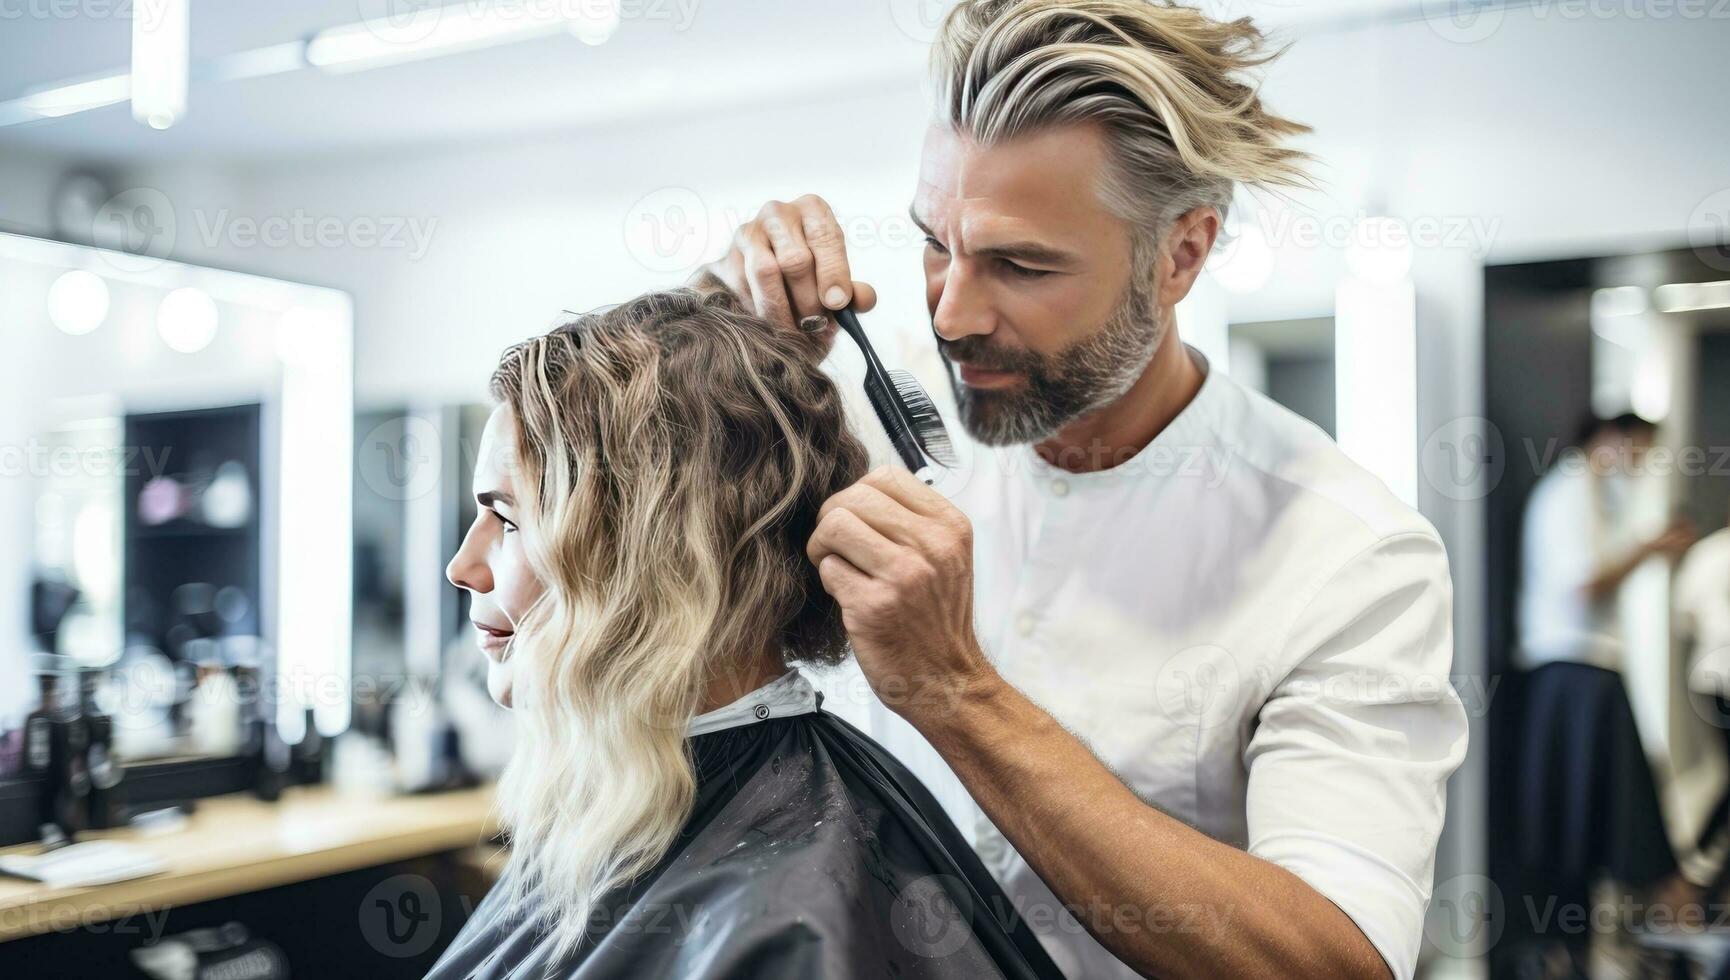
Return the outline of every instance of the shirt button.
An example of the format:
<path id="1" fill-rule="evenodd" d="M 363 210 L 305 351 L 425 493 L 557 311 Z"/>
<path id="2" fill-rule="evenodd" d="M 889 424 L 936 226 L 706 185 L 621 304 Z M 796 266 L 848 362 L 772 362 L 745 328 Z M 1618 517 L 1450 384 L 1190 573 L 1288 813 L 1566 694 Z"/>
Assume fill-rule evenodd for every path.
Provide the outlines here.
<path id="1" fill-rule="evenodd" d="M 1069 491 L 1069 485 L 1067 481 L 1062 479 L 1054 479 L 1051 484 L 1051 492 L 1056 496 L 1060 498 L 1066 496 Z"/>
<path id="2" fill-rule="evenodd" d="M 763 720 L 768 718 L 770 714 L 770 709 L 765 705 L 759 704 L 754 707 L 753 712 L 755 716 L 758 720 Z"/>
<path id="3" fill-rule="evenodd" d="M 1035 625 L 1035 618 L 1030 614 L 1024 613 L 1018 617 L 1015 623 L 1015 628 L 1019 635 L 1024 637 L 1028 636 L 1033 632 Z"/>

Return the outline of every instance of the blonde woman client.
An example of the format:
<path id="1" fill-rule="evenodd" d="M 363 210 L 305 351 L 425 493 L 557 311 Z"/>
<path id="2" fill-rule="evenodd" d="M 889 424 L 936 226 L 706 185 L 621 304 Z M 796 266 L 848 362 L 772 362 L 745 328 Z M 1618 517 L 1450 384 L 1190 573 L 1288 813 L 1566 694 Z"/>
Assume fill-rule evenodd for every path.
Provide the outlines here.
<path id="1" fill-rule="evenodd" d="M 680 290 L 645 295 L 509 349 L 491 380 L 497 405 L 482 436 L 473 482 L 480 513 L 447 571 L 469 593 L 494 697 L 516 714 L 518 744 L 498 789 L 512 853 L 502 877 L 431 972 L 431 977 L 716 978 L 1056 977 L 1044 952 L 923 785 L 868 738 L 829 713 L 794 666 L 834 664 L 848 655 L 840 613 L 803 554 L 822 501 L 864 475 L 866 454 L 845 426 L 838 390 L 819 368 L 823 343 L 740 312 L 727 295 Z"/>

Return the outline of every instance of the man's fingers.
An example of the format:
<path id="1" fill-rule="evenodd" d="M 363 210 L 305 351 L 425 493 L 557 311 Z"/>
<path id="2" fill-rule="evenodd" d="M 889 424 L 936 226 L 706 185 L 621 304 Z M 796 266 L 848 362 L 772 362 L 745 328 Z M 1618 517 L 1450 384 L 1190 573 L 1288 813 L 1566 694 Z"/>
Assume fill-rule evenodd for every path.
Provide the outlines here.
<path id="1" fill-rule="evenodd" d="M 907 509 L 927 518 L 947 518 L 960 512 L 943 495 L 921 481 L 903 466 L 886 465 L 873 470 L 861 479 L 861 483 L 875 488 Z"/>
<path id="2" fill-rule="evenodd" d="M 844 233 L 827 202 L 814 195 L 805 195 L 794 202 L 800 217 L 802 234 L 813 260 L 815 293 L 820 296 L 823 309 L 834 310 L 845 307 L 852 298 L 853 287 L 847 255 Z"/>
<path id="3" fill-rule="evenodd" d="M 873 287 L 862 281 L 854 280 L 852 285 L 854 304 L 858 312 L 868 312 L 877 304 L 877 295 Z"/>
<path id="4" fill-rule="evenodd" d="M 807 558 L 819 567 L 828 555 L 837 555 L 868 576 L 879 577 L 886 573 L 901 552 L 900 547 L 873 528 L 857 515 L 841 506 L 832 510 L 821 518 L 807 545 Z"/>
<path id="5" fill-rule="evenodd" d="M 793 319 L 825 313 L 819 298 L 816 257 L 806 238 L 802 216 L 794 206 L 772 202 L 759 213 L 756 221 L 762 228 L 775 253 L 786 293 L 791 305 Z"/>
<path id="6" fill-rule="evenodd" d="M 790 302 L 786 292 L 778 258 L 763 227 L 757 222 L 750 222 L 740 228 L 735 240 L 735 249 L 740 255 L 753 309 L 757 315 L 789 329 L 795 328 Z"/>
<path id="7" fill-rule="evenodd" d="M 917 547 L 923 534 L 921 517 L 878 488 L 861 481 L 833 495 L 822 505 L 818 517 L 819 522 L 833 510 L 845 508 L 889 540 L 906 547 Z"/>
<path id="8" fill-rule="evenodd" d="M 872 309 L 878 300 L 874 288 L 851 279 L 844 233 L 828 204 L 819 197 L 807 194 L 791 202 L 771 201 L 736 231 L 727 255 L 706 267 L 758 315 L 790 330 L 808 317 L 823 316 L 833 324 L 832 312 L 852 301 L 860 312 Z"/>
<path id="9" fill-rule="evenodd" d="M 835 554 L 827 554 L 817 565 L 819 576 L 824 588 L 830 595 L 838 598 L 845 594 L 854 594 L 871 583 L 870 577 L 860 571 L 845 559 Z"/>

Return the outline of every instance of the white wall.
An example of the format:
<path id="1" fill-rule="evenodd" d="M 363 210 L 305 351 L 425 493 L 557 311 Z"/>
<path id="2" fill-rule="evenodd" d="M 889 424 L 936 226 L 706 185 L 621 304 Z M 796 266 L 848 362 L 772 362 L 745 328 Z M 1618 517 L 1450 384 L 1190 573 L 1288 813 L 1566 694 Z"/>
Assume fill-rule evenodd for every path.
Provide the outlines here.
<path id="1" fill-rule="evenodd" d="M 160 189 L 175 202 L 178 258 L 342 288 L 355 296 L 357 395 L 362 404 L 389 404 L 413 397 L 482 399 L 487 376 L 504 347 L 549 327 L 564 310 L 583 310 L 618 301 L 644 289 L 678 284 L 766 199 L 823 191 L 844 220 L 871 233 L 899 236 L 899 244 L 855 248 L 855 276 L 880 282 L 886 295 L 879 323 L 906 322 L 916 334 L 928 333 L 916 267 L 919 242 L 904 214 L 914 182 L 925 102 L 915 81 L 904 86 L 837 103 L 783 106 L 719 118 L 690 118 L 474 147 L 304 161 L 226 176 L 233 184 L 211 192 L 204 174 L 183 170 L 134 174 L 133 182 Z M 313 243 L 278 247 L 237 244 L 235 230 L 252 222 L 325 221 L 335 230 L 335 246 Z M 694 229 L 688 236 L 663 235 L 660 251 L 644 233 L 655 225 Z M 364 234 L 375 220 L 378 228 L 401 225 L 400 246 Z M 800 136 L 820 123 L 854 135 L 845 140 Z"/>

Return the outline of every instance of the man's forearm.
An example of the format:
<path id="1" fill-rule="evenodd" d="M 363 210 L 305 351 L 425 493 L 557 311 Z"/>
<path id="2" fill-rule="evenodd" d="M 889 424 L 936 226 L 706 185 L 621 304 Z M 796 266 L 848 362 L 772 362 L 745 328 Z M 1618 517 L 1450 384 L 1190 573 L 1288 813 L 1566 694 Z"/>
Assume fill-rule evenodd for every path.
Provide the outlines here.
<path id="1" fill-rule="evenodd" d="M 1349 916 L 1290 872 L 1209 837 L 1139 800 L 1073 735 L 996 674 L 981 677 L 943 710 L 911 719 L 946 760 L 997 827 L 1088 931 L 1114 954 L 1145 975 L 1160 977 L 1219 977 L 1242 976 L 1387 977 L 1386 965 Z"/>

